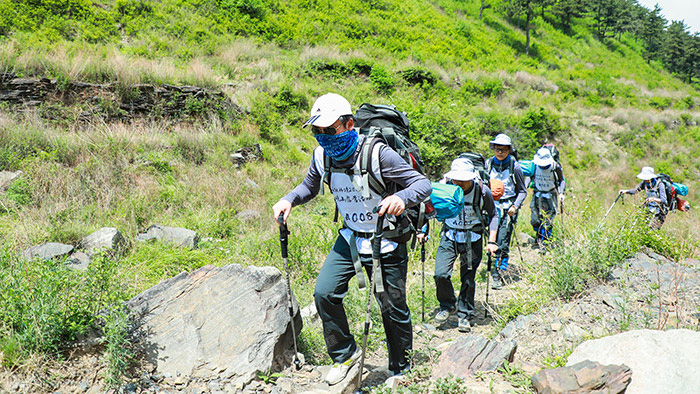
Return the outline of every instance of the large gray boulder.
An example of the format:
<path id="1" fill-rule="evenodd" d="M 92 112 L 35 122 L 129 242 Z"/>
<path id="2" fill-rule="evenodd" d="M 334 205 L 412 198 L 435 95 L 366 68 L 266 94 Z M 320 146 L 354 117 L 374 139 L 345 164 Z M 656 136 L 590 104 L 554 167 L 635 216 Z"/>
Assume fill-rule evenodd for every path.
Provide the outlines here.
<path id="1" fill-rule="evenodd" d="M 120 254 L 124 252 L 127 246 L 127 242 L 123 235 L 116 228 L 108 227 L 104 227 L 82 239 L 79 244 L 78 248 L 84 250 L 87 255 L 91 257 L 102 251 L 111 251 Z"/>
<path id="2" fill-rule="evenodd" d="M 585 360 L 589 360 L 604 364 L 623 364 L 629 366 L 633 373 L 632 381 L 627 389 L 626 394 L 657 393 L 697 393 L 700 386 L 700 374 L 696 371 L 700 370 L 700 332 L 685 330 L 656 331 L 652 330 L 636 330 L 585 342 L 578 346 L 568 358 L 567 367 Z"/>
<path id="3" fill-rule="evenodd" d="M 74 247 L 71 245 L 50 242 L 34 246 L 27 249 L 22 252 L 22 257 L 27 260 L 49 260 L 57 258 L 63 258 L 69 255 L 73 251 Z"/>
<path id="4" fill-rule="evenodd" d="M 156 224 L 149 227 L 144 234 L 139 234 L 136 238 L 137 241 L 142 241 L 157 240 L 170 243 L 177 246 L 181 246 L 193 249 L 197 247 L 199 240 L 198 232 L 184 228 L 170 227 Z"/>
<path id="5" fill-rule="evenodd" d="M 293 349 L 286 283 L 280 271 L 273 267 L 249 267 L 244 269 L 239 265 L 228 265 L 222 268 L 209 265 L 188 274 L 182 273 L 155 286 L 130 300 L 127 305 L 135 313 L 137 326 L 144 336 L 142 345 L 147 359 L 156 365 L 157 372 L 174 376 L 187 375 L 197 378 L 218 378 L 229 379 L 238 384 L 246 384 L 256 377 L 256 372 L 278 371 L 290 364 L 294 354 Z M 298 306 L 293 298 L 295 330 L 300 333 L 302 324 Z"/>
<path id="6" fill-rule="evenodd" d="M 517 346 L 515 342 L 511 340 L 505 340 L 501 342 L 492 341 L 477 335 L 465 335 L 456 340 L 449 348 L 442 353 L 432 371 L 432 377 L 435 379 L 445 377 L 451 374 L 457 377 L 466 378 L 471 376 L 474 372 L 481 371 L 496 371 L 507 361 L 512 362 Z"/>

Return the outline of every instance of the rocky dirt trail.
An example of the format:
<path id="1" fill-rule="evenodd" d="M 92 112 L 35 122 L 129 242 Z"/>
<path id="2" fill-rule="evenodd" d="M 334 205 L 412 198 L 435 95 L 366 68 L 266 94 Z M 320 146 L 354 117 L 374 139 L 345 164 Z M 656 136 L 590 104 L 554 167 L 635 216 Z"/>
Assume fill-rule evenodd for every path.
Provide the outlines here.
<path id="1" fill-rule="evenodd" d="M 419 356 L 416 368 L 425 371 L 421 376 L 387 383 L 401 387 L 431 378 L 429 373 L 439 361 L 439 354 L 467 335 L 481 336 L 499 342 L 514 341 L 518 346 L 509 368 L 500 372 L 479 372 L 463 378 L 463 393 L 509 393 L 532 392 L 529 378 L 541 369 L 563 365 L 569 353 L 583 341 L 638 328 L 664 329 L 675 328 L 700 329 L 700 262 L 690 259 L 676 263 L 648 250 L 642 250 L 615 269 L 608 281 L 598 284 L 571 301 L 552 301 L 534 313 L 518 316 L 502 328 L 494 317 L 499 308 L 515 297 L 522 297 L 533 289 L 523 270 L 518 250 L 514 249 L 505 280 L 507 284 L 500 290 L 489 289 L 488 316 L 484 316 L 486 282 L 477 281 L 475 325 L 469 334 L 458 332 L 456 316 L 441 325 L 436 325 L 432 317 L 435 311 L 426 310 L 426 322 L 414 324 L 414 348 Z M 132 379 L 118 389 L 107 389 L 103 378 L 106 367 L 99 346 L 92 346 L 89 351 L 84 348 L 76 348 L 63 363 L 35 361 L 30 374 L 6 370 L 0 377 L 0 392 L 65 394 L 132 393 L 207 394 L 238 393 L 347 393 L 353 391 L 357 368 L 353 369 L 346 380 L 338 385 L 330 387 L 322 380 L 329 366 L 304 365 L 298 372 L 291 366 L 282 371 L 283 375 L 259 378 L 245 386 L 223 378 L 197 378 L 156 373 L 152 364 L 143 363 L 131 373 Z M 385 351 L 380 345 L 379 350 L 367 354 L 363 388 L 376 390 L 387 380 Z M 542 256 L 528 244 L 521 244 L 520 249 L 526 265 L 538 264 Z M 413 272 L 409 280 L 420 281 L 420 272 Z M 432 278 L 431 266 L 426 265 L 426 278 Z"/>

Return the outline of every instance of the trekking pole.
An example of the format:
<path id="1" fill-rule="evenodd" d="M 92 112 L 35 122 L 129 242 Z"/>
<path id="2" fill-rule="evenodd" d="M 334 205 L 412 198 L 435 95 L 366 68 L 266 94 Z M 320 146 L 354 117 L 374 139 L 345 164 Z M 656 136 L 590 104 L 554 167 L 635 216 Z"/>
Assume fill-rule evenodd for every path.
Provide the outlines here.
<path id="1" fill-rule="evenodd" d="M 369 287 L 367 298 L 366 318 L 364 326 L 362 351 L 357 380 L 357 387 L 353 394 L 361 394 L 362 392 L 361 388 L 364 363 L 371 320 L 371 299 L 376 283 L 376 273 L 379 268 L 380 270 L 381 241 L 383 234 L 383 228 L 384 216 L 379 216 L 377 220 L 374 237 L 373 236 L 372 255 L 373 264 L 371 284 Z M 374 208 L 373 213 L 377 213 L 382 206 Z"/>
<path id="2" fill-rule="evenodd" d="M 488 306 L 489 278 L 491 270 L 492 264 L 492 256 L 490 251 L 487 251 L 487 257 L 488 255 L 487 264 L 487 276 L 485 304 L 484 306 L 485 312 L 484 318 L 487 318 L 488 314 Z"/>
<path id="3" fill-rule="evenodd" d="M 421 251 L 422 273 L 422 320 L 423 326 L 425 323 L 425 242 L 427 242 L 429 238 L 428 234 L 429 230 L 429 223 L 426 224 L 427 227 L 425 235 L 421 244 Z"/>
<path id="4" fill-rule="evenodd" d="M 280 233 L 280 237 L 281 253 L 283 258 L 286 277 L 286 281 L 289 303 L 289 312 L 291 324 L 294 347 L 294 363 L 296 370 L 300 370 L 301 366 L 301 362 L 298 356 L 298 353 L 295 328 L 291 285 L 290 284 L 290 275 L 288 263 L 288 236 L 289 232 L 287 226 L 284 222 L 284 212 L 281 212 L 278 218 Z"/>
<path id="5" fill-rule="evenodd" d="M 602 225 L 605 219 L 608 215 L 614 206 L 617 202 L 622 196 L 622 193 L 620 193 L 614 201 L 601 220 L 599 224 L 594 231 L 595 232 L 599 231 L 598 230 Z"/>

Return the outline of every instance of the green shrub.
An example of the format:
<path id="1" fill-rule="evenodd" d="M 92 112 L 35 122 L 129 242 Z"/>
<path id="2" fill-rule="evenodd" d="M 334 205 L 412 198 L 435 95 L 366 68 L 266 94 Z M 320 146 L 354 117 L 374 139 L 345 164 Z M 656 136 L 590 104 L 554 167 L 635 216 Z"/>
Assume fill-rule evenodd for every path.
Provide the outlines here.
<path id="1" fill-rule="evenodd" d="M 384 94 L 388 94 L 395 89 L 396 82 L 392 74 L 388 71 L 382 67 L 378 66 L 373 66 L 370 76 L 370 79 L 375 88 L 380 92 Z"/>
<path id="2" fill-rule="evenodd" d="M 661 110 L 663 110 L 671 106 L 671 99 L 667 97 L 653 97 L 649 99 L 649 106 Z"/>
<path id="3" fill-rule="evenodd" d="M 399 76 L 407 82 L 414 85 L 425 86 L 430 86 L 434 85 L 437 81 L 437 76 L 433 73 L 431 71 L 419 68 L 410 68 L 400 71 L 399 72 Z"/>
<path id="4" fill-rule="evenodd" d="M 35 351 L 55 355 L 65 345 L 90 329 L 96 321 L 98 313 L 103 309 L 124 299 L 119 283 L 120 279 L 116 272 L 116 262 L 102 256 L 94 258 L 87 271 L 77 272 L 67 268 L 63 261 L 45 261 L 40 263 L 27 261 L 15 255 L 7 249 L 0 249 L 0 293 L 4 297 L 0 307 L 0 337 L 4 338 L 0 344 L 12 356 L 3 358 L 3 363 L 10 367 L 22 361 Z"/>

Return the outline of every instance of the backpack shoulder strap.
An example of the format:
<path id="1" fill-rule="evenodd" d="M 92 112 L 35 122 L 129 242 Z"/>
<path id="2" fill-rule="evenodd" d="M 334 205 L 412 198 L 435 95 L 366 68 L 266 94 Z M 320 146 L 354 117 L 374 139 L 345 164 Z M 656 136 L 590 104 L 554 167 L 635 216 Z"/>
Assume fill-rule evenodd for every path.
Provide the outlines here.
<path id="1" fill-rule="evenodd" d="M 381 149 L 381 144 L 388 145 L 385 139 L 384 128 L 380 133 L 379 128 L 372 127 L 364 142 L 359 156 L 360 164 L 360 174 L 362 177 L 363 197 L 368 197 L 371 189 L 384 198 L 388 195 L 386 187 L 381 175 L 381 166 L 373 167 L 374 162 L 379 162 L 379 157 Z"/>

